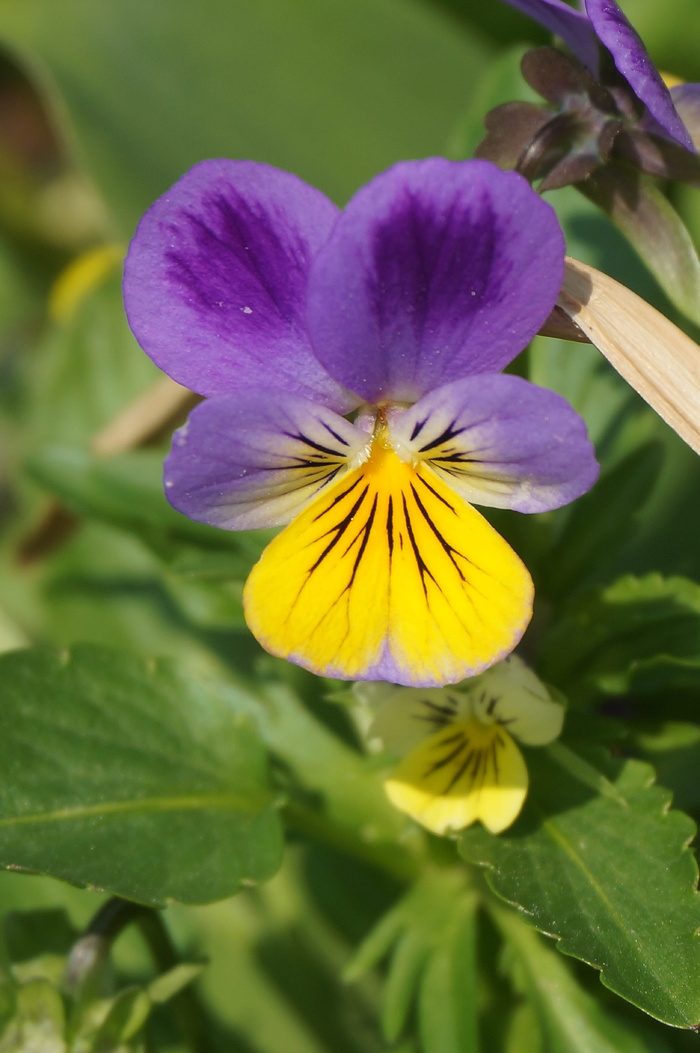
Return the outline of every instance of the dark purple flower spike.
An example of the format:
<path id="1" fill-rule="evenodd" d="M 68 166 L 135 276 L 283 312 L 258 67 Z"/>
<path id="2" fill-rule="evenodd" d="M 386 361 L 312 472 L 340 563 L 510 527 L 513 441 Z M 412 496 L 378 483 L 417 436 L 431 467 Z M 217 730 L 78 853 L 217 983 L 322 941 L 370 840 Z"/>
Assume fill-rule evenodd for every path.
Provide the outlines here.
<path id="1" fill-rule="evenodd" d="M 611 160 L 622 159 L 649 174 L 700 183 L 700 165 L 692 135 L 698 130 L 697 85 L 686 85 L 684 94 L 669 90 L 653 64 L 642 41 L 615 0 L 585 0 L 585 14 L 558 0 L 506 0 L 563 39 L 573 55 L 569 58 L 551 48 L 538 49 L 525 56 L 522 70 L 526 80 L 557 112 L 549 114 L 533 104 L 511 103 L 492 111 L 486 121 L 488 134 L 476 154 L 522 172 L 530 181 L 540 180 L 543 191 L 576 182 Z"/>

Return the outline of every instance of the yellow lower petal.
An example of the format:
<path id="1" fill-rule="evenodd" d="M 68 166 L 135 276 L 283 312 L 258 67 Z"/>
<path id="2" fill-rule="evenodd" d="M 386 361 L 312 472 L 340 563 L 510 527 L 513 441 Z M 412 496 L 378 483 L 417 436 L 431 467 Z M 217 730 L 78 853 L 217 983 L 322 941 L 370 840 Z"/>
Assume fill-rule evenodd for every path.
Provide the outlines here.
<path id="1" fill-rule="evenodd" d="M 268 650 L 321 674 L 347 679 L 381 679 L 416 686 L 451 683 L 482 670 L 514 648 L 531 617 L 532 581 L 521 561 L 485 519 L 424 466 L 413 467 L 401 461 L 393 451 L 377 445 L 368 462 L 332 486 L 277 536 L 264 552 L 248 579 L 244 596 L 246 615 L 251 630 Z"/>
<path id="2" fill-rule="evenodd" d="M 503 729 L 493 725 L 488 727 L 474 720 L 466 724 L 454 724 L 432 735 L 406 757 L 385 783 L 387 795 L 394 806 L 434 833 L 441 834 L 460 830 L 479 820 L 493 833 L 498 833 L 510 826 L 519 813 L 526 797 L 528 782 L 527 770 L 520 752 L 509 734 Z"/>

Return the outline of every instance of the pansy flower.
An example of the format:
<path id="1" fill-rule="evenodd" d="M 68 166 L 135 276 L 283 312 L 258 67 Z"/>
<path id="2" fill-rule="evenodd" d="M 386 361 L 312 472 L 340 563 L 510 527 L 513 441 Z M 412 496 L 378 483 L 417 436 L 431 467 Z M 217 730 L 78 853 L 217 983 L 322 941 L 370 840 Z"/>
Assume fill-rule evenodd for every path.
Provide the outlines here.
<path id="1" fill-rule="evenodd" d="M 452 683 L 484 669 L 515 647 L 531 616 L 532 582 L 522 562 L 471 503 L 535 513 L 560 506 L 590 488 L 598 470 L 581 420 L 562 398 L 512 375 L 499 374 L 539 329 L 553 308 L 562 281 L 565 245 L 555 214 L 520 177 L 485 163 L 430 159 L 398 164 L 361 189 L 341 213 L 322 193 L 288 173 L 255 162 L 208 161 L 193 168 L 145 214 L 132 243 L 125 268 L 125 300 L 130 323 L 142 347 L 169 376 L 206 397 L 176 435 L 165 469 L 166 494 L 175 507 L 193 519 L 233 530 L 288 525 L 267 547 L 245 585 L 244 604 L 248 625 L 265 648 L 321 674 L 346 679 L 382 679 L 414 686 Z"/>
<path id="2" fill-rule="evenodd" d="M 696 182 L 700 179 L 700 165 L 694 140 L 700 138 L 700 85 L 678 85 L 669 89 L 654 65 L 643 42 L 615 0 L 585 0 L 585 13 L 560 0 L 505 0 L 563 39 L 574 56 L 574 61 L 548 47 L 529 52 L 523 60 L 523 72 L 529 84 L 555 108 L 555 115 L 526 102 L 508 103 L 491 112 L 486 121 L 489 134 L 479 148 L 478 155 L 499 161 L 505 167 L 516 167 L 531 179 L 543 177 L 542 190 L 579 181 L 613 157 L 624 158 L 648 173 Z"/>
<path id="3" fill-rule="evenodd" d="M 393 805 L 435 834 L 449 834 L 480 820 L 492 833 L 499 833 L 511 825 L 521 811 L 528 789 L 528 770 L 516 740 L 527 746 L 544 746 L 561 734 L 565 708 L 551 698 L 545 686 L 518 656 L 512 655 L 479 676 L 454 687 L 429 689 L 401 688 L 385 684 L 355 684 L 356 697 L 376 710 L 365 734 L 369 740 L 378 739 L 388 752 L 403 759 L 385 781 L 386 792 Z"/>

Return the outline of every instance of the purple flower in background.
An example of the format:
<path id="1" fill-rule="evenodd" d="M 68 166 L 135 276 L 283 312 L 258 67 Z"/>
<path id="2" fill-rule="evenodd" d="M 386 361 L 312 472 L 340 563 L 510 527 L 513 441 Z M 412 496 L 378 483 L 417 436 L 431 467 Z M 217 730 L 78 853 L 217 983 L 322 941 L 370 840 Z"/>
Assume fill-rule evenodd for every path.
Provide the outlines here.
<path id="1" fill-rule="evenodd" d="M 562 0 L 505 0 L 510 4 L 530 16 L 552 32 L 562 38 L 576 56 L 597 80 L 606 74 L 604 68 L 607 55 L 611 57 L 615 66 L 646 110 L 645 119 L 648 130 L 655 131 L 689 150 L 694 151 L 692 139 L 676 109 L 670 92 L 650 58 L 643 42 L 615 0 L 585 0 L 585 14 L 571 7 Z"/>
<path id="2" fill-rule="evenodd" d="M 192 169 L 144 215 L 128 254 L 124 284 L 128 319 L 143 349 L 174 379 L 207 397 L 176 435 L 165 469 L 166 492 L 173 505 L 191 518 L 231 530 L 288 525 L 267 547 L 245 586 L 244 605 L 249 626 L 265 648 L 323 675 L 421 686 L 453 682 L 482 670 L 514 648 L 531 616 L 532 583 L 522 563 L 470 502 L 533 512 L 559 507 L 591 487 L 598 470 L 581 420 L 561 397 L 501 371 L 537 332 L 554 305 L 563 276 L 564 243 L 555 214 L 520 177 L 481 161 L 459 162 L 431 159 L 399 164 L 360 190 L 342 213 L 320 192 L 286 172 L 253 162 L 207 161 Z"/>
<path id="3" fill-rule="evenodd" d="M 527 103 L 514 103 L 495 109 L 487 121 L 490 137 L 479 155 L 505 162 L 507 152 L 512 166 L 530 177 L 545 175 L 545 189 L 580 180 L 613 155 L 624 158 L 649 173 L 694 181 L 700 179 L 700 169 L 694 141 L 700 134 L 700 85 L 683 85 L 669 89 L 655 67 L 641 39 L 615 0 L 585 0 L 585 13 L 560 0 L 504 0 L 562 38 L 578 61 L 572 62 L 544 47 L 526 55 L 522 71 L 531 86 L 559 111 L 556 119 Z"/>

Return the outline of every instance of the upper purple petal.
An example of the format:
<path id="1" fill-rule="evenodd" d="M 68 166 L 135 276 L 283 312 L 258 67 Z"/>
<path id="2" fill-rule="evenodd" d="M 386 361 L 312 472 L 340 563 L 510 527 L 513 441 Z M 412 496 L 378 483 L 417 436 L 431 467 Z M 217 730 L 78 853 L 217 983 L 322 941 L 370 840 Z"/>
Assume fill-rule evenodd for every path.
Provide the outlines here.
<path id="1" fill-rule="evenodd" d="M 328 408 L 282 391 L 250 388 L 242 392 L 206 400 L 194 409 L 187 423 L 173 435 L 173 445 L 165 465 L 165 490 L 170 503 L 189 518 L 225 529 L 240 530 L 285 525 L 329 483 L 347 468 L 348 462 L 366 448 L 368 435 Z"/>
<path id="2" fill-rule="evenodd" d="M 195 166 L 148 210 L 142 219 L 130 247 L 125 266 L 124 295 L 129 322 L 141 346 L 168 375 L 198 393 L 209 397 L 268 382 L 345 411 L 355 403 L 321 367 L 311 349 L 305 321 L 306 285 L 311 262 L 336 220 L 338 210 L 323 194 L 291 174 L 263 164 L 244 161 L 213 160 Z"/>
<path id="3" fill-rule="evenodd" d="M 579 60 L 595 75 L 599 69 L 599 47 L 595 31 L 587 17 L 560 0 L 506 0 L 512 7 L 516 8 L 535 20 L 551 32 L 562 38 Z"/>
<path id="4" fill-rule="evenodd" d="M 658 130 L 690 151 L 695 150 L 692 140 L 675 107 L 670 93 L 653 63 L 640 36 L 631 25 L 615 0 L 586 0 L 586 10 L 599 39 L 611 53 L 616 67 L 629 83 L 637 97 L 643 102 L 659 128 L 650 130 Z"/>
<path id="5" fill-rule="evenodd" d="M 564 239 L 555 214 L 517 173 L 503 171 L 486 161 L 453 162 L 438 158 L 400 163 L 374 179 L 351 200 L 313 264 L 309 282 L 309 329 L 317 356 L 334 378 L 369 402 L 389 400 L 412 401 L 444 383 L 470 374 L 500 371 L 529 342 L 549 314 L 560 289 L 564 263 Z"/>

